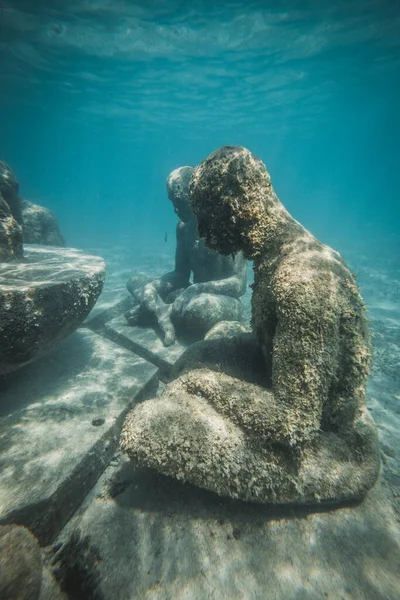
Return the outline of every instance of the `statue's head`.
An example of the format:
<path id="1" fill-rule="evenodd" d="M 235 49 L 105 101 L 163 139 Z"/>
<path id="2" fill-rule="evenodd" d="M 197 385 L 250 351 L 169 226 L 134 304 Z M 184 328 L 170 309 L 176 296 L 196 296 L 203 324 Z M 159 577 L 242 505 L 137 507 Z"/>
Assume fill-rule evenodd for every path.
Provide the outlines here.
<path id="1" fill-rule="evenodd" d="M 208 247 L 227 255 L 242 250 L 248 258 L 254 255 L 258 224 L 265 223 L 265 212 L 263 199 L 271 187 L 270 177 L 263 163 L 248 150 L 239 146 L 225 146 L 214 152 L 195 168 L 190 182 L 190 202 L 198 221 L 198 229 L 200 237 L 204 237 Z"/>
<path id="2" fill-rule="evenodd" d="M 194 217 L 189 200 L 189 183 L 193 172 L 193 168 L 189 166 L 183 166 L 171 172 L 167 179 L 166 185 L 169 199 L 173 202 L 175 212 L 184 223 L 190 220 Z"/>
<path id="3" fill-rule="evenodd" d="M 18 182 L 12 170 L 7 164 L 0 160 L 0 191 L 3 197 L 6 202 L 12 201 L 18 194 L 19 186 Z"/>

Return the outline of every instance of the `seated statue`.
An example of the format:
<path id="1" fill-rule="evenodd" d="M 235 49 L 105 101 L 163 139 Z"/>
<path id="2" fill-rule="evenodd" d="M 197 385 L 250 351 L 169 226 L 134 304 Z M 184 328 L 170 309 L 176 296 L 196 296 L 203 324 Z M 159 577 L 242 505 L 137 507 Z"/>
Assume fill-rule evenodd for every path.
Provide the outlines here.
<path id="1" fill-rule="evenodd" d="M 56 217 L 50 210 L 44 207 L 30 202 L 19 197 L 19 184 L 14 174 L 8 165 L 0 160 L 0 192 L 10 208 L 12 215 L 18 224 L 22 226 L 23 238 L 23 242 L 29 244 L 35 244 L 61 246 L 65 246 L 64 239 L 60 232 Z"/>
<path id="2" fill-rule="evenodd" d="M 371 361 L 371 347 L 364 304 L 352 274 L 339 254 L 319 241 L 288 213 L 277 197 L 264 163 L 243 147 L 223 147 L 206 158 L 194 171 L 190 185 L 191 204 L 198 220 L 199 233 L 208 247 L 227 255 L 242 251 L 245 257 L 254 261 L 254 280 L 252 302 L 252 325 L 262 359 L 256 368 L 263 368 L 268 386 L 246 380 L 240 376 L 240 361 L 236 360 L 238 376 L 227 375 L 221 368 L 226 339 L 197 342 L 207 345 L 218 355 L 215 344 L 221 348 L 219 367 L 190 370 L 170 383 L 160 397 L 141 403 L 127 416 L 120 443 L 136 465 L 152 467 L 163 473 L 227 496 L 255 502 L 295 504 L 336 503 L 362 498 L 376 481 L 381 466 L 375 425 L 365 405 L 366 384 Z M 239 336 L 235 340 L 236 347 L 240 347 Z"/>
<path id="3" fill-rule="evenodd" d="M 186 166 L 173 171 L 167 179 L 167 187 L 168 195 L 180 220 L 177 225 L 175 264 L 174 270 L 154 280 L 145 275 L 140 274 L 132 276 L 126 286 L 139 305 L 124 314 L 130 325 L 159 325 L 164 345 L 169 346 L 175 342 L 177 333 L 189 341 L 200 339 L 219 321 L 236 321 L 240 319 L 242 307 L 239 298 L 244 294 L 246 287 L 246 260 L 240 252 L 233 256 L 224 256 L 205 247 L 204 240 L 198 238 L 196 218 L 189 204 L 189 182 L 194 168 Z M 189 282 L 193 272 L 193 283 Z"/>

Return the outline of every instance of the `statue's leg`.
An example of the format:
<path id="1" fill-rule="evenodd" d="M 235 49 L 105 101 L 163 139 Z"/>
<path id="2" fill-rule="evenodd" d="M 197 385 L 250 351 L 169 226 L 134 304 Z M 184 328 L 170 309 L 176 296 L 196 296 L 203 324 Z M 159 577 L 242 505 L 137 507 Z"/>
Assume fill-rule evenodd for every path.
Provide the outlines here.
<path id="1" fill-rule="evenodd" d="M 136 296 L 136 292 L 143 289 L 146 284 L 150 283 L 154 279 L 142 273 L 137 273 L 139 274 L 132 275 L 129 279 L 126 285 L 128 290 L 135 300 L 138 302 L 141 300 Z"/>
<path id="2" fill-rule="evenodd" d="M 191 341 L 202 339 L 207 332 L 219 321 L 236 321 L 240 320 L 242 312 L 242 304 L 238 299 L 222 295 L 203 293 L 191 298 L 186 305 L 181 308 L 178 313 L 172 311 L 172 318 L 179 335 Z"/>
<path id="3" fill-rule="evenodd" d="M 261 347 L 253 333 L 241 333 L 227 339 L 223 337 L 207 340 L 201 340 L 190 345 L 181 356 L 175 364 L 173 371 L 174 378 L 193 369 L 206 368 L 232 376 L 245 381 L 263 386 L 267 388 L 271 386 L 271 373 L 267 371 L 262 353 Z"/>
<path id="4" fill-rule="evenodd" d="M 139 303 L 139 306 L 127 312 L 125 316 L 130 325 L 155 326 L 159 326 L 164 345 L 169 346 L 173 344 L 175 340 L 175 331 L 170 319 L 171 306 L 166 304 L 159 292 L 158 288 L 157 281 L 143 274 L 136 274 L 129 279 L 127 283 L 127 287 L 135 301 Z"/>
<path id="5" fill-rule="evenodd" d="M 136 306 L 126 312 L 125 313 L 125 317 L 129 325 L 134 326 L 154 326 L 156 320 L 153 314 L 143 305 L 141 296 L 143 289 L 147 284 L 152 282 L 152 279 L 148 276 L 142 273 L 137 273 L 130 277 L 127 283 L 127 288 L 131 295 Z"/>
<path id="6" fill-rule="evenodd" d="M 257 500 L 258 491 L 253 489 L 265 481 L 257 482 L 258 474 L 253 471 L 258 462 L 258 451 L 254 453 L 243 431 L 231 421 L 221 414 L 203 398 L 191 393 L 181 386 L 180 378 L 167 386 L 166 392 L 160 397 L 141 403 L 127 416 L 121 436 L 121 447 L 129 456 L 136 466 L 155 468 L 160 472 L 213 491 L 219 494 L 249 500 Z M 280 467 L 273 456 L 271 464 L 260 456 L 262 464 L 258 465 L 264 480 L 269 470 L 273 478 Z M 258 501 L 266 501 L 261 496 Z"/>
<path id="7" fill-rule="evenodd" d="M 169 319 L 169 314 L 170 308 L 167 304 L 164 311 L 159 310 L 157 313 L 150 311 L 145 305 L 141 304 L 124 313 L 125 318 L 130 326 L 136 326 L 160 328 L 163 339 L 164 345 L 168 346 L 174 343 L 175 339 L 174 330 Z"/>
<path id="8" fill-rule="evenodd" d="M 363 415 L 355 430 L 347 432 L 320 432 L 314 442 L 306 446 L 300 453 L 275 442 L 272 436 L 267 440 L 263 434 L 263 415 L 272 423 L 267 400 L 263 403 L 256 394 L 247 396 L 246 383 L 241 389 L 231 388 L 225 397 L 219 384 L 196 391 L 185 375 L 167 386 L 162 396 L 139 404 L 126 418 L 121 438 L 121 446 L 137 466 L 155 468 L 160 472 L 208 489 L 222 495 L 255 502 L 294 504 L 335 503 L 362 498 L 375 481 L 379 471 L 379 461 L 376 457 L 377 442 L 375 428 L 368 414 Z M 356 446 L 360 451 L 362 460 L 355 451 Z M 210 378 L 220 378 L 215 373 Z M 209 376 L 199 373 L 204 378 Z"/>
<path id="9" fill-rule="evenodd" d="M 142 305 L 138 305 L 124 313 L 127 321 L 130 326 L 139 326 L 148 327 L 153 326 L 157 324 L 154 315 L 150 312 Z"/>

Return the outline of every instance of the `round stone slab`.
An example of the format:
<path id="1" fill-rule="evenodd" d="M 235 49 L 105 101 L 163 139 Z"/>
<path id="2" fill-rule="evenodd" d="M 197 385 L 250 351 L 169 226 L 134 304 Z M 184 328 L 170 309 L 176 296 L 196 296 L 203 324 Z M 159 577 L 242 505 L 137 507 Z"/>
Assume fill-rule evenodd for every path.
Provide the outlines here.
<path id="1" fill-rule="evenodd" d="M 33 245 L 24 245 L 24 257 L 21 261 L 9 263 L 0 263 L 0 375 L 10 372 L 39 357 L 72 332 L 83 322 L 93 307 L 102 289 L 105 276 L 105 262 L 100 258 L 76 249 Z"/>

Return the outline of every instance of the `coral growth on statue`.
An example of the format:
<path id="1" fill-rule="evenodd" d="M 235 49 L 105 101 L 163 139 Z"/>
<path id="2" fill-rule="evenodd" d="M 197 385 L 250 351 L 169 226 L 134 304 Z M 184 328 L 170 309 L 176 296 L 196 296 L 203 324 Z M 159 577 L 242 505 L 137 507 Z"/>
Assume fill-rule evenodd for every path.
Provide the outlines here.
<path id="1" fill-rule="evenodd" d="M 164 473 L 228 496 L 258 502 L 291 503 L 337 502 L 362 497 L 374 483 L 379 473 L 380 460 L 375 426 L 365 404 L 365 393 L 371 358 L 371 349 L 364 304 L 352 274 L 339 254 L 318 240 L 289 214 L 277 197 L 264 163 L 243 147 L 223 147 L 212 154 L 195 169 L 190 184 L 191 203 L 198 220 L 200 236 L 204 236 L 207 246 L 227 255 L 240 251 L 255 263 L 252 305 L 252 323 L 255 345 L 262 357 L 257 364 L 269 386 L 252 383 L 240 371 L 240 361 L 236 361 L 237 370 L 235 378 L 223 372 L 225 340 L 220 340 L 221 352 L 218 367 L 189 370 L 192 355 L 192 367 L 201 367 L 194 347 L 189 349 L 185 362 L 185 373 L 167 386 L 163 396 L 139 404 L 128 416 L 122 434 L 122 447 L 136 464 L 152 467 Z M 238 334 L 235 347 L 241 348 Z"/>

